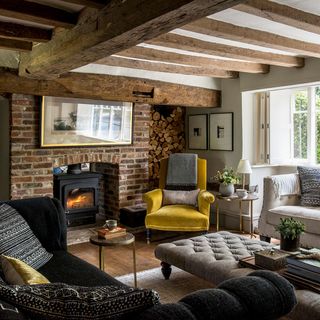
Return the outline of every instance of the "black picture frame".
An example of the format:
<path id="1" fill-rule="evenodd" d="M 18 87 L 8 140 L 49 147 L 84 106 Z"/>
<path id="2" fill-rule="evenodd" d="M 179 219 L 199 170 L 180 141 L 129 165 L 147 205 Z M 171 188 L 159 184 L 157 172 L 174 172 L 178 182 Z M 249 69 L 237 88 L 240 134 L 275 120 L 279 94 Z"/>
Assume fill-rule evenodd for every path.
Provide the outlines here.
<path id="1" fill-rule="evenodd" d="M 222 151 L 234 151 L 234 141 L 233 137 L 234 133 L 234 117 L 233 112 L 226 112 L 222 113 L 209 113 L 209 150 Z"/>
<path id="2" fill-rule="evenodd" d="M 207 150 L 208 146 L 207 131 L 208 131 L 207 120 L 207 114 L 193 114 L 188 116 L 188 149 L 199 150 Z"/>

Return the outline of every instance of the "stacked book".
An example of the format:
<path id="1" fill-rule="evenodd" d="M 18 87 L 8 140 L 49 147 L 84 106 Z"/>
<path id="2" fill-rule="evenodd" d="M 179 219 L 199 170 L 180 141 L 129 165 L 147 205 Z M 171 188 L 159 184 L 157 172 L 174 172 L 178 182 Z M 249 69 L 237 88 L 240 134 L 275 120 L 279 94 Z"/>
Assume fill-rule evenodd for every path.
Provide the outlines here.
<path id="1" fill-rule="evenodd" d="M 303 259 L 299 259 L 293 256 L 294 257 L 288 257 L 287 260 L 287 273 L 300 278 L 303 278 L 310 281 L 315 283 L 320 284 L 320 261 L 315 259 L 311 259 L 307 258 Z"/>
<path id="2" fill-rule="evenodd" d="M 104 228 L 98 230 L 98 235 L 100 238 L 111 239 L 118 237 L 120 237 L 126 235 L 126 230 L 125 228 L 117 227 L 113 229 L 112 230 Z"/>

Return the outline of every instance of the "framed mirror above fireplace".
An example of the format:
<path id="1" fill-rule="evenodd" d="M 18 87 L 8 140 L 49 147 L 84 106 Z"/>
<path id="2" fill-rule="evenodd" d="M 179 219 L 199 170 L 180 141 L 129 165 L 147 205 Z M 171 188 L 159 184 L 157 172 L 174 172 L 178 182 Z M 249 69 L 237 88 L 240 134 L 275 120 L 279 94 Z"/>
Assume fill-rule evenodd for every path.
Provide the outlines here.
<path id="1" fill-rule="evenodd" d="M 95 146 L 118 145 L 127 145 L 132 143 L 132 130 L 133 104 L 129 102 L 103 101 L 98 100 L 43 96 L 42 98 L 41 119 L 41 147 Z"/>

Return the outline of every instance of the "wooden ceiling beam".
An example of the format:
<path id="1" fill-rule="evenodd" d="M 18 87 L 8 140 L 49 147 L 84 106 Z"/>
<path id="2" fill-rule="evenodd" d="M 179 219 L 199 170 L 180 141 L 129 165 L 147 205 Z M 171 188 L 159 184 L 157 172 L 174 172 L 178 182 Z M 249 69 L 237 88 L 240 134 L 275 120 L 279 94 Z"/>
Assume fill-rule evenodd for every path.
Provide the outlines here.
<path id="1" fill-rule="evenodd" d="M 230 58 L 266 64 L 276 65 L 284 67 L 304 67 L 304 59 L 302 58 L 286 55 L 272 53 L 259 51 L 238 47 L 205 41 L 172 33 L 167 33 L 149 41 L 146 43 L 155 45 L 200 53 L 225 57 Z"/>
<path id="2" fill-rule="evenodd" d="M 207 18 L 204 18 L 181 27 L 182 29 L 203 34 L 227 39 L 260 46 L 294 53 L 296 54 L 310 56 L 320 58 L 320 45 L 297 40 L 281 36 L 271 33 L 243 27 Z"/>
<path id="3" fill-rule="evenodd" d="M 0 92 L 5 93 L 16 93 L 36 95 L 86 98 L 104 100 L 139 102 L 160 105 L 173 105 L 195 107 L 221 107 L 221 91 L 158 81 L 136 78 L 108 75 L 76 73 L 67 73 L 56 79 L 52 80 L 39 80 L 22 77 L 16 75 L 8 72 L 2 72 L 0 75 Z"/>
<path id="4" fill-rule="evenodd" d="M 7 22 L 4 22 L 0 21 L 0 37 L 14 38 L 18 38 L 21 40 L 27 40 L 37 42 L 46 42 L 50 40 L 52 36 L 52 31 L 48 29 L 44 29 L 35 27 L 27 26 L 19 24 Z"/>
<path id="5" fill-rule="evenodd" d="M 313 33 L 320 34 L 320 16 L 294 8 L 286 5 L 273 2 L 265 0 L 251 0 L 247 2 L 238 6 L 234 7 L 234 9 L 250 14 L 264 18 L 272 21 L 284 24 Z"/>
<path id="6" fill-rule="evenodd" d="M 245 72 L 250 73 L 265 73 L 269 72 L 269 66 L 267 65 L 242 61 L 209 58 L 196 56 L 177 53 L 136 46 L 121 52 L 118 55 L 132 58 L 141 59 L 164 62 L 168 63 L 172 63 L 184 65 L 188 65 L 202 67 L 208 67 L 222 70 L 237 71 Z"/>
<path id="7" fill-rule="evenodd" d="M 238 78 L 239 75 L 238 72 L 223 70 L 216 69 L 208 67 L 202 67 L 188 66 L 169 64 L 138 60 L 129 59 L 117 56 L 111 56 L 100 60 L 96 63 L 109 66 L 123 67 L 128 68 L 144 70 L 160 72 L 181 74 L 185 75 L 204 76 L 220 78 Z"/>
<path id="8" fill-rule="evenodd" d="M 185 24 L 243 2 L 244 0 L 160 0 L 136 0 L 124 1 L 112 0 L 106 7 L 96 12 L 83 12 L 76 27 L 72 29 L 57 33 L 52 40 L 45 44 L 41 44 L 34 48 L 30 54 L 22 57 L 20 68 L 20 75 L 40 78 L 55 77 L 66 72 L 111 55 L 153 38 Z"/>
<path id="9" fill-rule="evenodd" d="M 30 52 L 32 49 L 32 42 L 17 40 L 14 39 L 0 38 L 0 48 L 5 49 L 23 52 Z"/>
<path id="10" fill-rule="evenodd" d="M 95 8 L 97 9 L 101 9 L 107 5 L 110 0 L 61 0 L 64 2 L 76 4 L 81 5 L 87 7 Z"/>
<path id="11" fill-rule="evenodd" d="M 73 13 L 63 10 L 45 5 L 30 1 L 18 0 L 12 0 L 8 1 L 0 1 L 0 16 L 2 16 L 38 23 L 57 27 L 72 28 L 77 22 L 78 14 Z"/>

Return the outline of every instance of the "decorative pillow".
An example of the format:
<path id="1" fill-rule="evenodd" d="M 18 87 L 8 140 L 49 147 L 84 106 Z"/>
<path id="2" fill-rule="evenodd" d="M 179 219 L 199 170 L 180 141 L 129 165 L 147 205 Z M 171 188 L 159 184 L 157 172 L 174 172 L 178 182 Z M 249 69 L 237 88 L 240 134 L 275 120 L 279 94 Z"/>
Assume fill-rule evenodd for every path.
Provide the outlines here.
<path id="1" fill-rule="evenodd" d="M 22 261 L 21 260 L 2 255 L 0 257 L 0 264 L 5 277 L 6 283 L 15 285 L 32 284 L 39 284 L 50 283 L 49 280 L 40 273 Z"/>
<path id="2" fill-rule="evenodd" d="M 163 206 L 168 205 L 180 204 L 193 206 L 197 208 L 197 200 L 200 189 L 188 191 L 165 190 L 164 188 L 163 193 Z"/>
<path id="3" fill-rule="evenodd" d="M 96 287 L 87 287 L 73 286 L 61 283 L 51 283 L 51 284 L 14 286 L 4 285 L 0 284 L 0 295 L 4 301 L 10 302 L 33 319 L 66 319 L 70 320 L 107 319 L 118 318 L 123 315 L 146 309 L 159 303 L 159 297 L 158 293 L 152 290 L 127 287 L 108 286 Z"/>
<path id="4" fill-rule="evenodd" d="M 6 204 L 0 204 L 0 254 L 2 254 L 19 259 L 23 261 L 33 268 L 38 269 L 50 260 L 53 254 L 47 252 L 42 246 L 40 242 L 33 233 L 29 226 L 22 216 L 13 208 Z"/>
<path id="5" fill-rule="evenodd" d="M 320 206 L 320 169 L 313 167 L 297 167 L 299 175 L 301 192 L 301 206 Z"/>

